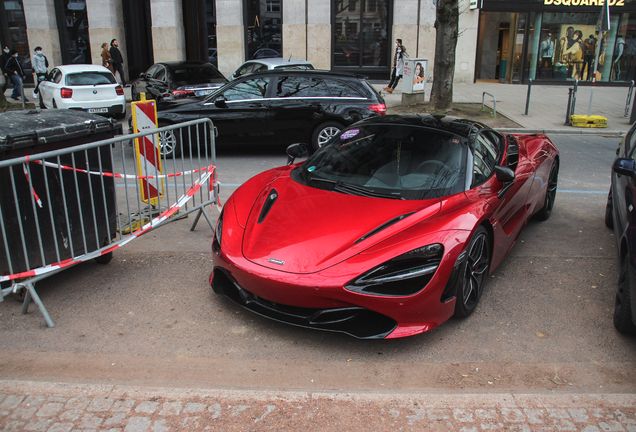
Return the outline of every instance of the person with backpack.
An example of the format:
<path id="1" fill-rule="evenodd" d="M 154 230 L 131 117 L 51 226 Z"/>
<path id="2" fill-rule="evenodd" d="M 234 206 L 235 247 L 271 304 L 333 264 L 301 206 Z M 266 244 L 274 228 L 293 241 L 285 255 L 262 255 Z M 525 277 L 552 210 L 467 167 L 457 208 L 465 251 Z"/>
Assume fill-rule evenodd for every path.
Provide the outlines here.
<path id="1" fill-rule="evenodd" d="M 46 78 L 48 70 L 48 62 L 47 57 L 43 55 L 41 46 L 37 46 L 35 49 L 35 54 L 32 59 L 34 81 L 36 85 L 33 93 L 33 97 L 37 97 L 40 82 Z"/>
<path id="2" fill-rule="evenodd" d="M 18 58 L 18 53 L 16 49 L 12 49 L 10 52 L 10 58 L 7 63 L 5 67 L 9 75 L 14 83 L 14 88 L 12 93 L 11 98 L 17 101 L 22 94 L 22 82 L 26 77 L 21 64 Z M 24 102 L 29 101 L 24 95 Z"/>

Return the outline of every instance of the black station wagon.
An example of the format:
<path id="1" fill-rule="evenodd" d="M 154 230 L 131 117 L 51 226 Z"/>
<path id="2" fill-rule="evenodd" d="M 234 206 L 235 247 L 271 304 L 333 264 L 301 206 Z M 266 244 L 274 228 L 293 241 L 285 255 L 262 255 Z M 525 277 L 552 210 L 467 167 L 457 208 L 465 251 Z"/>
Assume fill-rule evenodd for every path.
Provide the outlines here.
<path id="1" fill-rule="evenodd" d="M 350 74 L 311 70 L 273 70 L 245 75 L 223 86 L 201 101 L 184 103 L 177 101 L 165 105 L 158 114 L 159 127 L 202 118 L 210 118 L 219 132 L 215 141 L 220 145 L 237 144 L 274 144 L 311 143 L 312 149 L 318 149 L 347 126 L 360 120 L 387 113 L 384 100 L 363 77 Z M 160 135 L 161 153 L 168 156 L 178 156 L 180 152 L 179 135 L 170 131 Z"/>

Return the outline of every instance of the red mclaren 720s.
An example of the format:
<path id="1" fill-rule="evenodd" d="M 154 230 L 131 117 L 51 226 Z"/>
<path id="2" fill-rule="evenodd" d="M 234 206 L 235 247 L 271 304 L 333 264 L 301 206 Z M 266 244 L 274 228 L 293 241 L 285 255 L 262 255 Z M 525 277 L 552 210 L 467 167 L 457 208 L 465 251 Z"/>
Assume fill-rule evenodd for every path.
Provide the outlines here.
<path id="1" fill-rule="evenodd" d="M 289 165 L 263 172 L 246 182 L 228 199 L 217 222 L 212 247 L 214 267 L 209 279 L 213 291 L 264 317 L 303 327 L 345 333 L 355 337 L 369 339 L 405 337 L 431 330 L 453 316 L 466 318 L 476 309 L 490 273 L 502 262 L 531 216 L 544 221 L 551 215 L 556 195 L 560 154 L 548 137 L 538 134 L 503 134 L 475 121 L 439 115 L 376 116 L 348 127 L 302 163 L 293 163 L 295 157 L 307 154 L 306 146 L 299 144 L 288 147 Z"/>

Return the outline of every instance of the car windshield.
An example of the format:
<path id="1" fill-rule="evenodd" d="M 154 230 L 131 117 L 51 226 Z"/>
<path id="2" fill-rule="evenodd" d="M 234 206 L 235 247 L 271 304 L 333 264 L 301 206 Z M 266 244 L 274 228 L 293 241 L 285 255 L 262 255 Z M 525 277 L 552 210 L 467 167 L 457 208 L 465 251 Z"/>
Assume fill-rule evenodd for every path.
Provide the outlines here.
<path id="1" fill-rule="evenodd" d="M 221 80 L 225 81 L 223 75 L 216 69 L 210 65 L 201 65 L 199 66 L 178 67 L 173 70 L 173 75 L 177 85 L 180 86 L 198 84 L 206 83 Z"/>
<path id="2" fill-rule="evenodd" d="M 467 140 L 457 135 L 425 127 L 405 125 L 389 125 L 385 124 L 353 127 L 343 132 L 318 151 L 294 171 L 293 177 L 298 181 L 312 187 L 357 195 L 402 199 L 422 199 L 437 198 L 465 191 Z"/>
<path id="3" fill-rule="evenodd" d="M 313 65 L 307 64 L 294 64 L 288 65 L 284 64 L 282 65 L 276 66 L 275 69 L 281 69 L 302 70 L 312 70 L 314 69 Z"/>
<path id="4" fill-rule="evenodd" d="M 116 84 L 116 80 L 112 74 L 108 72 L 83 72 L 79 73 L 75 73 L 66 75 L 65 81 L 67 85 L 72 86 L 93 85 L 97 85 Z"/>

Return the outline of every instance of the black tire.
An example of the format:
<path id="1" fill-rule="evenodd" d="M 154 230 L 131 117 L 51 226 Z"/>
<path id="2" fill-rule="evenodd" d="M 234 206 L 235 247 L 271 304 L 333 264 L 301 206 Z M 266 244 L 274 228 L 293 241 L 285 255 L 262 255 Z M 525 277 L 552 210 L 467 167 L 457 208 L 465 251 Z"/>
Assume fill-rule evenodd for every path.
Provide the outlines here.
<path id="1" fill-rule="evenodd" d="M 612 229 L 614 228 L 613 213 L 613 203 L 612 192 L 611 187 L 608 196 L 607 202 L 606 204 L 605 217 L 604 219 L 606 227 Z"/>
<path id="2" fill-rule="evenodd" d="M 621 263 L 621 269 L 618 283 L 618 287 L 615 300 L 615 307 L 613 320 L 615 328 L 620 332 L 626 334 L 636 334 L 636 327 L 633 322 L 630 300 L 631 294 L 630 279 L 631 281 L 630 271 L 629 254 L 626 254 Z"/>
<path id="3" fill-rule="evenodd" d="M 132 101 L 138 101 L 140 100 L 140 96 L 137 90 L 136 85 L 133 85 L 131 89 L 131 97 Z"/>
<path id="4" fill-rule="evenodd" d="M 324 145 L 334 136 L 339 134 L 343 129 L 343 125 L 337 122 L 333 121 L 329 121 L 319 125 L 314 131 L 312 135 L 312 146 L 315 152 Z"/>
<path id="5" fill-rule="evenodd" d="M 556 194 L 558 182 L 558 176 L 559 166 L 557 161 L 555 160 L 552 165 L 550 171 L 547 188 L 546 194 L 543 206 L 541 210 L 535 214 L 536 219 L 543 221 L 547 220 L 550 216 L 552 212 L 554 205 Z"/>
<path id="6" fill-rule="evenodd" d="M 96 263 L 104 265 L 109 263 L 112 260 L 113 256 L 113 252 L 109 252 L 109 253 L 102 255 L 98 257 L 94 258 L 94 260 Z"/>
<path id="7" fill-rule="evenodd" d="M 168 130 L 170 131 L 159 132 L 160 150 L 161 157 L 166 156 L 164 157 L 174 158 L 180 156 L 181 152 L 181 148 L 179 136 L 179 132 L 175 133 L 175 130 Z M 159 127 L 164 127 L 164 125 Z"/>
<path id="8" fill-rule="evenodd" d="M 39 92 L 38 96 L 39 104 L 39 108 L 42 109 L 46 109 L 46 107 L 43 101 L 41 94 L 41 92 Z"/>
<path id="9" fill-rule="evenodd" d="M 463 266 L 456 300 L 454 316 L 460 318 L 465 318 L 472 314 L 476 308 L 485 287 L 488 276 L 491 256 L 490 251 L 490 241 L 488 233 L 484 227 L 480 226 L 476 231 L 469 244 L 466 250 L 466 260 Z"/>
<path id="10" fill-rule="evenodd" d="M 114 116 L 116 120 L 117 119 L 120 120 L 125 118 L 126 116 L 126 112 L 124 111 L 125 112 L 115 114 Z"/>

